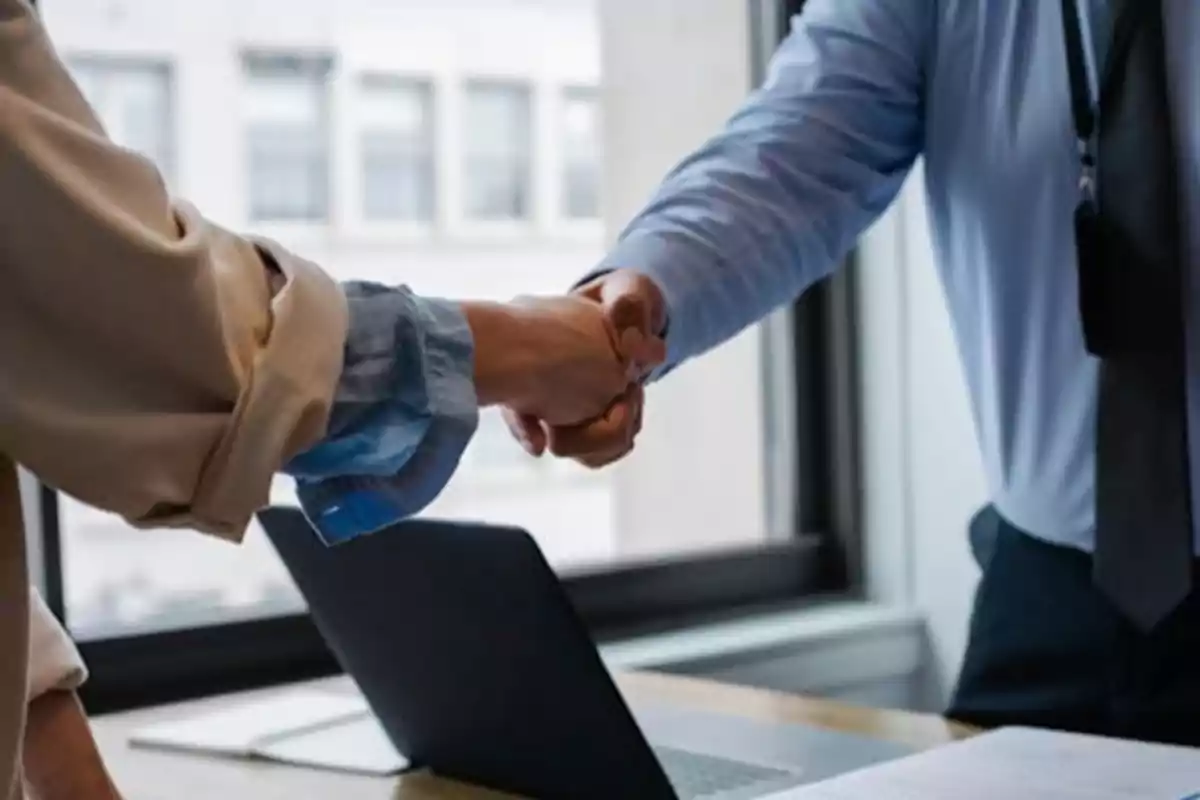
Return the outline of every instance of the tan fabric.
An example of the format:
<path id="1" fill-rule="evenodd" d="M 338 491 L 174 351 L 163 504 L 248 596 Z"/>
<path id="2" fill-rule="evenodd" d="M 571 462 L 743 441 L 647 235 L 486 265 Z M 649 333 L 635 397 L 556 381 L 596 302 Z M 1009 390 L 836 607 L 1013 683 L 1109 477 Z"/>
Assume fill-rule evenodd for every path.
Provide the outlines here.
<path id="1" fill-rule="evenodd" d="M 27 684 L 29 598 L 14 461 L 24 464 L 50 484 L 144 526 L 188 526 L 238 541 L 254 511 L 267 501 L 270 477 L 286 459 L 317 440 L 323 432 L 341 364 L 347 324 L 346 301 L 339 287 L 318 269 L 270 244 L 253 244 L 206 221 L 188 205 L 172 204 L 150 163 L 111 144 L 60 63 L 26 0 L 0 0 L 0 322 L 0 798 L 15 779 Z M 288 280 L 272 298 L 264 252 Z"/>
<path id="2" fill-rule="evenodd" d="M 29 652 L 26 699 L 27 703 L 48 692 L 55 690 L 75 690 L 83 684 L 87 675 L 84 663 L 74 643 L 36 591 L 30 591 Z"/>
<path id="3" fill-rule="evenodd" d="M 23 522 L 16 472 L 13 463 L 0 453 L 0 797 L 21 797 L 21 783 L 17 771 L 20 756 L 19 746 L 24 730 L 27 678 L 28 604 L 27 569 L 25 561 Z"/>

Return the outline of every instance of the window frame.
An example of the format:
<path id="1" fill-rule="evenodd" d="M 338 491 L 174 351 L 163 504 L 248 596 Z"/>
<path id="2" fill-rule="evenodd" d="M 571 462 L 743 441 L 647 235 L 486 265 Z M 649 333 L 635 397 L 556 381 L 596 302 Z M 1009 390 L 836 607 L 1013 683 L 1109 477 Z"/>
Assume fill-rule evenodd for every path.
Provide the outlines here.
<path id="1" fill-rule="evenodd" d="M 434 76 L 400 72 L 371 70 L 360 72 L 353 77 L 351 90 L 357 93 L 354 106 L 358 113 L 353 121 L 355 185 L 355 219 L 364 229 L 373 230 L 427 232 L 443 225 L 441 210 L 444 200 L 440 195 L 438 184 L 440 176 L 442 155 L 440 151 L 439 130 L 441 123 L 439 119 L 440 87 Z M 432 184 L 430 188 L 428 217 L 399 217 L 374 215 L 369 209 L 367 167 L 368 153 L 367 136 L 374 133 L 362 118 L 362 110 L 367 92 L 380 89 L 391 91 L 416 91 L 421 97 L 426 118 L 423 122 L 424 133 L 427 137 L 429 168 Z"/>
<path id="2" fill-rule="evenodd" d="M 283 230 L 327 227 L 333 223 L 338 212 L 334 160 L 334 104 L 332 81 L 336 65 L 334 57 L 324 51 L 308 49 L 252 48 L 238 53 L 240 92 L 243 96 L 250 90 L 255 68 L 293 61 L 307 67 L 301 74 L 313 80 L 312 89 L 317 100 L 318 123 L 316 133 L 320 148 L 322 196 L 316 216 L 284 216 L 260 213 L 251 189 L 247 188 L 245 199 L 245 218 L 250 226 L 257 229 Z M 240 177 L 246 187 L 251 186 L 254 162 L 251 131 L 255 123 L 242 117 L 240 121 L 241 172 Z"/>
<path id="3" fill-rule="evenodd" d="M 858 431 L 857 343 L 855 339 L 855 271 L 852 257 L 846 266 L 808 292 L 766 329 L 765 359 L 783 353 L 790 367 L 782 392 L 768 392 L 768 413 L 789 414 L 796 458 L 790 476 L 787 538 L 752 546 L 582 571 L 563 571 L 561 580 L 581 616 L 598 642 L 740 614 L 756 609 L 804 606 L 833 598 L 862 597 L 862 573 Z M 335 674 L 339 667 L 307 614 L 295 614 L 79 642 L 92 677 L 80 692 L 89 710 L 98 713 Z M 58 494 L 42 485 L 39 493 L 41 584 L 48 606 L 65 623 L 62 546 Z M 803 0 L 749 0 L 755 82 L 762 79 L 764 64 Z"/>
<path id="4" fill-rule="evenodd" d="M 602 139 L 602 121 L 599 115 L 602 105 L 602 89 L 598 86 L 590 86 L 579 83 L 571 83 L 558 86 L 555 97 L 557 114 L 555 133 L 559 146 L 559 156 L 555 168 L 554 217 L 564 225 L 575 226 L 594 224 L 602 222 L 604 205 L 603 182 L 603 154 L 595 169 L 595 206 L 593 215 L 571 213 L 570 196 L 570 178 L 572 162 L 567 151 L 567 138 L 565 113 L 570 102 L 585 98 L 595 106 L 597 119 L 601 126 L 596 132 L 597 137 Z"/>
<path id="5" fill-rule="evenodd" d="M 535 84 L 524 78 L 488 77 L 465 75 L 458 86 L 460 109 L 458 122 L 460 141 L 456 156 L 459 160 L 459 184 L 457 188 L 458 206 L 455 213 L 466 231 L 495 231 L 499 230 L 528 231 L 536 227 L 538 214 L 537 186 L 539 165 L 538 161 L 537 88 Z M 470 164 L 477 156 L 472 150 L 468 128 L 470 99 L 473 89 L 496 89 L 513 91 L 522 96 L 525 102 L 527 146 L 523 168 L 525 199 L 521 214 L 513 217 L 480 215 L 471 209 L 471 195 Z"/>

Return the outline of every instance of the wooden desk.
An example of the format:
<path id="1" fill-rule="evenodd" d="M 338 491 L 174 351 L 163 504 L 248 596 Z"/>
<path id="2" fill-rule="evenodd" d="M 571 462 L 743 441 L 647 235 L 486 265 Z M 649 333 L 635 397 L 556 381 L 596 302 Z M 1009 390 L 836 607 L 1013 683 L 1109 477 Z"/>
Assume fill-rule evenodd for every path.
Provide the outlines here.
<path id="1" fill-rule="evenodd" d="M 93 724 L 100 746 L 126 800 L 189 800 L 196 798 L 227 800 L 278 800 L 298 798 L 337 798 L 341 800 L 380 800 L 399 798 L 415 800 L 482 800 L 505 797 L 419 772 L 391 779 L 339 774 L 267 763 L 202 757 L 130 748 L 127 743 L 130 732 L 144 725 L 230 700 L 220 698 L 97 718 Z M 770 721 L 802 723 L 894 741 L 916 748 L 926 748 L 970 735 L 972 731 L 934 716 L 895 711 L 883 711 L 686 678 L 643 673 L 622 676 L 618 683 L 629 700 L 665 702 L 698 710 Z M 322 682 L 331 687 L 346 686 L 341 680 Z"/>

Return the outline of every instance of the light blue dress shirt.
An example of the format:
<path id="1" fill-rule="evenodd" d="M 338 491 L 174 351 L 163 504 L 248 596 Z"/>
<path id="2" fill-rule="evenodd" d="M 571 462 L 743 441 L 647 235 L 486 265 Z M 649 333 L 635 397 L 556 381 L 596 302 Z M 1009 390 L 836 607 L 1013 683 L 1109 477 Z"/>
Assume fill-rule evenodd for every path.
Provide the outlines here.
<path id="1" fill-rule="evenodd" d="M 831 272 L 867 226 L 893 201 L 916 158 L 923 157 L 937 263 L 945 287 L 992 495 L 1000 511 L 1019 527 L 1048 540 L 1090 550 L 1093 544 L 1095 419 L 1098 364 L 1084 349 L 1079 319 L 1072 215 L 1078 199 L 1079 166 L 1071 115 L 1060 3 L 1053 0 L 810 0 L 774 61 L 767 81 L 719 134 L 672 172 L 648 207 L 632 222 L 603 266 L 643 269 L 663 289 L 669 312 L 668 351 L 673 365 L 721 343 Z M 1168 51 L 1189 239 L 1188 358 L 1193 496 L 1200 499 L 1200 300 L 1200 81 L 1200 1 L 1166 0 Z M 1108 37 L 1107 2 L 1082 0 L 1095 45 Z"/>

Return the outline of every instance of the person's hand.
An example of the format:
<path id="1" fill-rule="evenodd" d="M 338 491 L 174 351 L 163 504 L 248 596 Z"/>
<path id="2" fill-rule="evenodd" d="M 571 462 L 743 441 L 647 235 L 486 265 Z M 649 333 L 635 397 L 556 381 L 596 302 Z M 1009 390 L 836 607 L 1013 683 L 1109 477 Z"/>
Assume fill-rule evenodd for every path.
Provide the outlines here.
<path id="1" fill-rule="evenodd" d="M 617 331 L 599 307 L 582 297 L 521 298 L 515 302 L 528 314 L 532 331 L 537 338 L 536 358 L 528 372 L 526 391 L 506 402 L 506 407 L 521 415 L 537 418 L 552 426 L 575 425 L 599 415 L 618 397 L 624 393 L 636 375 L 636 368 L 623 352 Z"/>
<path id="2" fill-rule="evenodd" d="M 475 388 L 481 405 L 502 404 L 517 414 L 542 420 L 548 425 L 571 426 L 598 416 L 627 390 L 637 370 L 622 354 L 616 332 L 601 307 L 584 297 L 571 296 L 536 298 L 521 298 L 509 304 L 468 303 L 463 306 L 475 339 Z"/>
<path id="3" fill-rule="evenodd" d="M 641 429 L 644 394 L 641 381 L 665 360 L 665 344 L 661 337 L 665 324 L 665 304 L 660 290 L 649 278 L 630 270 L 619 270 L 606 274 L 580 288 L 576 294 L 601 308 L 618 337 L 620 354 L 628 364 L 634 379 L 625 392 L 600 415 L 581 424 L 557 424 L 511 407 L 505 408 L 504 415 L 511 432 L 531 455 L 539 456 L 547 450 L 556 456 L 570 457 L 591 468 L 599 468 L 622 458 L 630 452 Z"/>
<path id="4" fill-rule="evenodd" d="M 23 776 L 27 795 L 38 800 L 121 800 L 121 796 L 106 767 L 90 728 L 83 706 L 74 692 L 54 690 L 33 699 L 28 706 L 23 746 Z"/>

